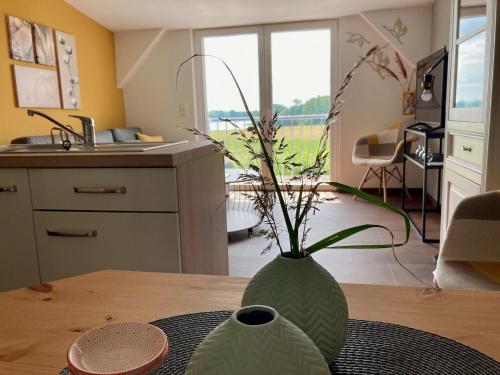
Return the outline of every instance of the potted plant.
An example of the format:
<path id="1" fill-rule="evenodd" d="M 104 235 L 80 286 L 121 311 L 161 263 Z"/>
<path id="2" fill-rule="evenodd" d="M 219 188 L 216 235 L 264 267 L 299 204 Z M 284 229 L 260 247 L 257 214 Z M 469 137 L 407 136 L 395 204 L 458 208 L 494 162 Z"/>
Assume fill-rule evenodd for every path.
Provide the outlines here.
<path id="1" fill-rule="evenodd" d="M 245 171 L 240 177 L 252 188 L 248 195 L 253 202 L 256 210 L 263 215 L 268 228 L 258 233 L 269 241 L 263 252 L 269 251 L 275 243 L 281 253 L 253 277 L 247 287 L 242 300 L 242 306 L 265 305 L 273 307 L 284 317 L 298 326 L 313 340 L 329 363 L 333 361 L 340 351 L 345 341 L 347 329 L 348 310 L 344 294 L 332 275 L 310 256 L 316 252 L 325 249 L 362 249 L 391 248 L 405 244 L 408 240 L 410 224 L 405 214 L 372 195 L 338 182 L 321 181 L 328 158 L 328 143 L 330 128 L 335 125 L 341 111 L 342 97 L 356 71 L 379 47 L 374 47 L 358 60 L 346 75 L 333 101 L 320 138 L 317 152 L 312 165 L 302 165 L 295 154 L 287 154 L 287 140 L 278 136 L 279 127 L 276 113 L 272 118 L 256 120 L 252 114 L 237 80 L 228 65 L 218 57 L 213 56 L 225 65 L 235 84 L 251 124 L 250 129 L 244 129 L 227 119 L 220 119 L 234 125 L 233 135 L 242 141 L 251 158 L 250 164 L 245 165 L 221 142 L 197 129 L 186 129 L 211 141 L 221 153 Z M 319 189 L 320 185 L 328 185 L 361 198 L 402 216 L 406 232 L 405 240 L 396 244 L 389 229 L 379 224 L 363 224 L 334 233 L 314 243 L 308 243 L 307 236 L 310 230 L 308 221 L 320 202 Z M 371 228 L 382 228 L 390 233 L 393 242 L 384 244 L 336 245 L 339 241 Z M 279 205 L 284 227 L 280 225 L 274 205 Z M 283 181 L 283 170 L 294 172 L 289 181 Z M 179 71 L 185 63 L 200 55 L 194 55 L 179 66 Z"/>

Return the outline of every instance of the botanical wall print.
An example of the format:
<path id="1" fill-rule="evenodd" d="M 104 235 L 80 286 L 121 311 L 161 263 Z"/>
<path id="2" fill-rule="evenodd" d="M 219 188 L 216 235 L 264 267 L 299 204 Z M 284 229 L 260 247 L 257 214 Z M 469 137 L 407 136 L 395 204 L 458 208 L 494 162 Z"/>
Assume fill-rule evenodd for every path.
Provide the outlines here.
<path id="1" fill-rule="evenodd" d="M 14 72 L 18 107 L 53 108 L 61 108 L 57 72 L 54 70 L 50 70 L 24 66 L 14 65 Z"/>
<path id="2" fill-rule="evenodd" d="M 395 56 L 394 61 L 399 69 L 391 69 L 391 59 L 384 51 L 388 45 L 376 49 L 366 61 L 368 65 L 383 81 L 387 77 L 393 78 L 398 83 L 402 90 L 402 114 L 405 116 L 411 116 L 415 114 L 416 102 L 416 95 L 412 88 L 415 76 L 415 68 L 410 74 L 408 69 L 405 65 L 399 53 L 395 51 Z M 391 29 L 386 26 L 382 26 L 387 30 L 402 44 L 401 37 L 407 33 L 407 27 L 403 23 L 399 17 Z M 360 49 L 366 44 L 372 44 L 369 40 L 364 37 L 364 35 L 358 32 L 347 32 L 348 37 L 345 42 L 352 44 L 357 44 Z"/>
<path id="3" fill-rule="evenodd" d="M 370 59 L 367 62 L 371 69 L 377 73 L 381 79 L 386 79 L 384 78 L 387 76 L 387 72 L 382 68 L 386 68 L 390 64 L 390 60 L 388 56 L 385 54 L 383 50 L 379 48 L 376 52 L 372 54 Z"/>
<path id="4" fill-rule="evenodd" d="M 55 50 L 53 34 L 53 29 L 47 26 L 38 24 L 34 24 L 33 28 L 35 44 L 35 53 L 36 63 L 51 66 L 56 66 Z"/>
<path id="5" fill-rule="evenodd" d="M 349 35 L 348 39 L 346 40 L 348 44 L 349 43 L 353 44 L 357 43 L 359 47 L 363 47 L 366 44 L 371 44 L 371 42 L 365 38 L 363 34 L 359 33 L 347 32 L 347 35 Z"/>
<path id="6" fill-rule="evenodd" d="M 385 29 L 401 44 L 403 44 L 401 38 L 406 34 L 408 30 L 406 25 L 402 22 L 401 18 L 398 17 L 394 24 L 391 28 L 387 26 L 383 25 L 381 26 Z"/>
<path id="7" fill-rule="evenodd" d="M 370 58 L 366 62 L 370 68 L 378 74 L 381 79 L 385 79 L 386 75 L 381 68 L 383 66 L 387 67 L 390 63 L 389 57 L 385 54 L 383 50 L 385 47 L 379 48 L 372 53 Z M 345 42 L 352 44 L 357 44 L 361 48 L 366 44 L 371 44 L 371 41 L 365 38 L 363 34 L 358 32 L 347 32 L 346 34 L 349 36 Z"/>
<path id="8" fill-rule="evenodd" d="M 10 47 L 12 60 L 13 59 L 21 61 L 34 62 L 33 40 L 32 35 L 31 24 L 29 21 L 13 16 L 8 16 L 8 24 L 10 39 Z"/>
<path id="9" fill-rule="evenodd" d="M 61 86 L 61 95 L 63 107 L 65 109 L 79 109 L 81 105 L 79 77 L 75 39 L 73 35 L 56 30 L 55 35 L 57 50 L 57 63 Z"/>
<path id="10" fill-rule="evenodd" d="M 385 73 L 388 76 L 395 79 L 401 87 L 403 91 L 410 91 L 413 80 L 415 75 L 415 68 L 412 71 L 410 75 L 408 69 L 405 65 L 401 57 L 398 52 L 394 52 L 395 56 L 394 61 L 398 67 L 398 71 L 395 71 L 389 68 L 388 65 L 380 66 L 381 71 Z"/>

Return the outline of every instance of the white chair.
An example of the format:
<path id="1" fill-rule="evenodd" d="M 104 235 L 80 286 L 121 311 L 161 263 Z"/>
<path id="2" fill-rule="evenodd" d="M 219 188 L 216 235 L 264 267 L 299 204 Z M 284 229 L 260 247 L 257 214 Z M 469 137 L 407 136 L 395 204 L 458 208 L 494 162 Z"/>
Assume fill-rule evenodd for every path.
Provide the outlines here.
<path id="1" fill-rule="evenodd" d="M 401 183 L 403 183 L 403 179 L 397 164 L 403 162 L 403 134 L 400 123 L 396 123 L 391 127 L 383 130 L 377 133 L 368 135 L 357 139 L 353 148 L 352 161 L 354 165 L 359 165 L 368 167 L 358 187 L 360 191 L 366 182 L 375 176 L 379 181 L 379 191 L 383 189 L 383 199 L 387 202 L 387 184 L 390 178 L 394 178 Z M 411 199 L 408 189 L 404 185 L 403 187 L 409 199 Z M 407 143 L 410 143 L 409 148 L 414 138 L 407 139 Z"/>
<path id="2" fill-rule="evenodd" d="M 450 221 L 438 259 L 435 272 L 435 282 L 442 288 L 478 289 L 487 290 L 500 290 L 500 190 L 465 198 L 459 203 Z"/>

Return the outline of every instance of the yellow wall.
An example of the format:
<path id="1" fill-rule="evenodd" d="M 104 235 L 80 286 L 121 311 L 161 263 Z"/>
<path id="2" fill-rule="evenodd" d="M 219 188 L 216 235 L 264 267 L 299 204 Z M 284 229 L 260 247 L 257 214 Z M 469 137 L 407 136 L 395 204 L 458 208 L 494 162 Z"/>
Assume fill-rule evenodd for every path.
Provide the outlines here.
<path id="1" fill-rule="evenodd" d="M 114 49 L 113 33 L 106 29 L 61 0 L 0 0 L 1 25 L 0 30 L 0 144 L 10 143 L 11 139 L 19 136 L 49 134 L 51 126 L 49 122 L 40 118 L 28 117 L 25 108 L 17 108 L 12 67 L 13 63 L 35 67 L 43 67 L 34 63 L 23 63 L 10 59 L 7 23 L 7 15 L 12 15 L 49 26 L 55 29 L 70 33 L 75 34 L 80 78 L 81 102 L 81 110 L 41 109 L 62 122 L 71 124 L 76 129 L 81 130 L 79 121 L 75 119 L 68 119 L 67 114 L 82 114 L 95 118 L 97 130 L 115 127 L 123 127 L 125 123 L 125 115 L 122 91 L 116 88 Z"/>

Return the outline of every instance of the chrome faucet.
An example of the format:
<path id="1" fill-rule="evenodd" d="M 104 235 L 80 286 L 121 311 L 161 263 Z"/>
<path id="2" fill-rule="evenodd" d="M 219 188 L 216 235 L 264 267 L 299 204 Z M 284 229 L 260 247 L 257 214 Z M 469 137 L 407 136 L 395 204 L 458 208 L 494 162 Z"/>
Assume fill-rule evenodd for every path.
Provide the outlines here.
<path id="1" fill-rule="evenodd" d="M 73 115 L 69 115 L 69 117 L 77 118 L 81 121 L 83 129 L 83 136 L 72 129 L 68 126 L 61 123 L 44 113 L 36 110 L 28 109 L 27 113 L 29 117 L 30 116 L 38 115 L 46 119 L 54 124 L 63 131 L 72 135 L 77 139 L 83 142 L 84 146 L 95 146 L 95 123 L 93 119 L 89 117 Z"/>
<path id="2" fill-rule="evenodd" d="M 85 145 L 93 146 L 96 144 L 95 137 L 95 122 L 93 118 L 83 116 L 75 115 L 69 115 L 69 117 L 77 118 L 81 121 L 83 130 L 83 136 L 84 140 L 83 141 Z"/>

